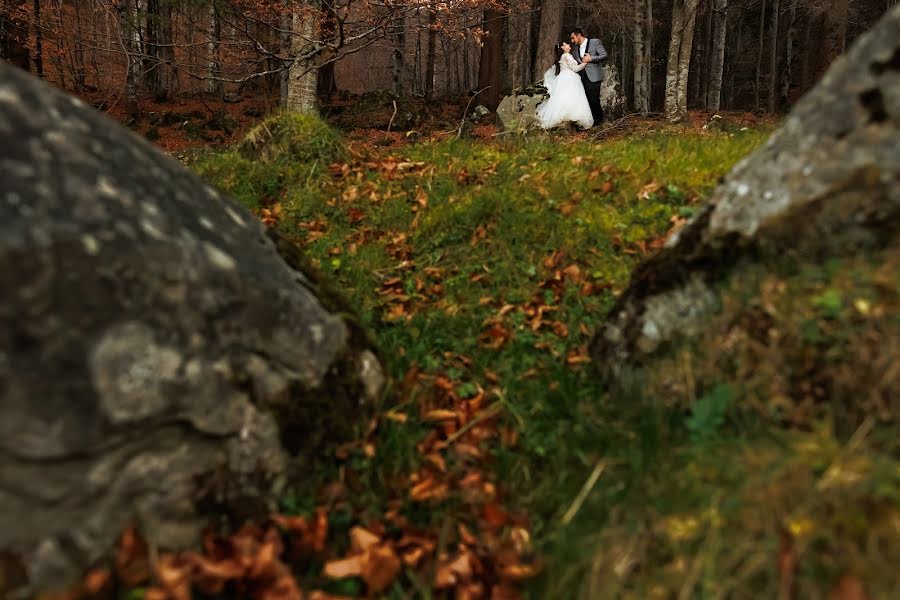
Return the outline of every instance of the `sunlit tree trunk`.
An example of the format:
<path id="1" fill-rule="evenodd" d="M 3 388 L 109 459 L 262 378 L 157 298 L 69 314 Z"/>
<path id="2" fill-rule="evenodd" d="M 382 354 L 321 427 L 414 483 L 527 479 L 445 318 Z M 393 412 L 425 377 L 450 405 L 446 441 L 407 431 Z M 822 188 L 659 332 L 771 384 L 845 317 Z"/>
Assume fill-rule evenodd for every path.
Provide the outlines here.
<path id="1" fill-rule="evenodd" d="M 679 121 L 684 119 L 687 113 L 687 96 L 692 46 L 699 0 L 676 0 L 673 9 L 672 28 L 667 65 L 665 96 L 665 110 L 667 118 L 671 121 Z"/>
<path id="2" fill-rule="evenodd" d="M 292 60 L 288 74 L 286 106 L 288 111 L 306 114 L 315 114 L 317 110 L 317 73 L 316 60 L 317 56 L 316 37 L 318 33 L 319 11 L 317 6 L 307 4 L 294 12 L 292 16 L 291 29 L 292 34 L 291 45 Z"/>
<path id="3" fill-rule="evenodd" d="M 643 113 L 649 112 L 650 108 L 651 73 L 653 32 L 652 23 L 652 0 L 636 0 L 634 16 L 633 33 L 634 67 L 633 71 L 634 87 L 634 106 L 636 111 Z"/>
<path id="4" fill-rule="evenodd" d="M 401 14 L 394 22 L 391 36 L 392 46 L 392 85 L 394 95 L 399 97 L 405 95 L 405 88 L 404 84 L 405 78 L 405 55 L 404 51 L 406 43 L 406 38 L 405 17 Z"/>
<path id="5" fill-rule="evenodd" d="M 708 110 L 715 111 L 720 110 L 721 104 L 727 25 L 728 0 L 714 0 L 713 9 L 713 21 L 712 52 L 710 58 L 709 80 L 706 103 Z"/>

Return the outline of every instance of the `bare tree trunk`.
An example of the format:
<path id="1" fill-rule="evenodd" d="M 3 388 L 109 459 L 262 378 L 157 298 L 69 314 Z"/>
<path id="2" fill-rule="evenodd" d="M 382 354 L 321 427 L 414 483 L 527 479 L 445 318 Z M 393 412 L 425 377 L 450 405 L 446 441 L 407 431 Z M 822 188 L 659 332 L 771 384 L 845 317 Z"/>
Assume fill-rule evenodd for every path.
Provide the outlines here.
<path id="1" fill-rule="evenodd" d="M 699 0 L 676 0 L 673 9 L 672 28 L 667 65 L 665 96 L 665 110 L 667 118 L 671 121 L 675 122 L 683 120 L 687 114 L 687 97 L 691 55 L 698 4 Z"/>
<path id="2" fill-rule="evenodd" d="M 706 0 L 706 20 L 704 26 L 704 44 L 701 59 L 702 68 L 700 82 L 701 89 L 698 103 L 704 110 L 708 109 L 709 84 L 710 80 L 714 38 L 714 26 L 715 0 Z"/>
<path id="3" fill-rule="evenodd" d="M 635 5 L 633 37 L 634 61 L 634 106 L 636 111 L 643 113 L 649 112 L 650 106 L 652 48 L 652 0 L 636 0 Z"/>
<path id="4" fill-rule="evenodd" d="M 29 35 L 27 22 L 14 12 L 16 8 L 13 2 L 4 2 L 0 16 L 0 59 L 4 59 L 24 70 L 29 71 L 31 66 L 31 58 L 27 44 Z"/>
<path id="5" fill-rule="evenodd" d="M 537 49 L 533 70 L 535 77 L 540 77 L 546 70 L 555 63 L 554 46 L 561 41 L 563 12 L 565 5 L 564 0 L 543 0 L 541 4 L 540 21 Z"/>
<path id="6" fill-rule="evenodd" d="M 43 26 L 41 15 L 41 0 L 34 0 L 33 4 L 34 16 L 34 36 L 35 42 L 34 59 L 35 71 L 38 76 L 43 78 L 43 52 L 42 48 Z"/>
<path id="7" fill-rule="evenodd" d="M 174 65 L 175 61 L 174 42 L 172 19 L 172 0 L 159 0 L 159 5 L 157 29 L 158 53 L 159 62 L 157 66 L 159 73 L 159 85 L 156 95 L 157 101 L 163 101 L 174 95 L 178 87 L 178 72 Z"/>
<path id="8" fill-rule="evenodd" d="M 426 61 L 424 79 L 424 95 L 426 100 L 431 100 L 434 95 L 434 86 L 436 59 L 436 41 L 437 31 L 436 27 L 437 17 L 437 13 L 435 5 L 431 5 L 428 9 L 428 27 L 427 38 Z"/>
<path id="9" fill-rule="evenodd" d="M 727 25 L 728 0 L 714 0 L 713 9 L 713 23 L 712 50 L 710 58 L 710 69 L 706 103 L 708 109 L 712 111 L 720 111 L 721 104 Z"/>
<path id="10" fill-rule="evenodd" d="M 392 45 L 392 88 L 395 96 L 402 97 L 405 93 L 404 84 L 405 76 L 404 78 L 405 69 L 404 52 L 406 41 L 406 35 L 405 20 L 402 14 L 392 25 L 393 28 L 391 37 Z"/>
<path id="11" fill-rule="evenodd" d="M 811 34 L 813 25 L 814 18 L 812 14 L 807 14 L 806 26 L 804 31 L 803 50 L 803 60 L 801 66 L 801 79 L 800 83 L 801 89 L 804 92 L 809 89 L 811 76 L 811 71 L 812 67 L 810 58 L 812 54 Z"/>
<path id="12" fill-rule="evenodd" d="M 79 0 L 74 0 L 73 8 L 75 19 L 74 46 L 75 44 L 75 81 L 77 89 L 82 91 L 86 89 L 86 73 L 84 43 L 84 35 L 82 31 L 81 6 Z"/>
<path id="13" fill-rule="evenodd" d="M 147 0 L 146 7 L 146 34 L 144 48 L 144 59 L 143 63 L 144 85 L 149 92 L 155 97 L 159 96 L 162 83 L 160 70 L 158 29 L 160 18 L 160 0 Z"/>
<path id="14" fill-rule="evenodd" d="M 484 90 L 479 97 L 480 103 L 493 111 L 499 106 L 502 83 L 502 51 L 504 40 L 506 15 L 494 8 L 486 8 L 484 12 L 484 29 L 487 33 L 482 45 L 477 86 L 479 90 Z"/>
<path id="15" fill-rule="evenodd" d="M 292 20 L 292 41 L 291 45 L 293 60 L 289 69 L 286 108 L 290 111 L 305 114 L 315 114 L 317 110 L 317 77 L 315 40 L 318 32 L 319 11 L 317 7 L 308 5 L 293 13 Z"/>
<path id="16" fill-rule="evenodd" d="M 218 99 L 222 98 L 224 94 L 224 86 L 221 80 L 222 74 L 222 66 L 220 53 L 221 39 L 221 23 L 220 8 L 218 4 L 218 0 L 212 0 L 210 7 L 209 18 L 210 26 L 209 49 L 209 79 L 207 89 L 212 94 Z"/>
<path id="17" fill-rule="evenodd" d="M 789 18 L 785 45 L 784 64 L 781 75 L 780 94 L 780 101 L 783 106 L 787 106 L 790 96 L 790 92 L 793 76 L 793 55 L 794 45 L 797 35 L 797 8 L 798 0 L 791 0 Z"/>
<path id="18" fill-rule="evenodd" d="M 777 99 L 776 92 L 778 56 L 779 21 L 780 5 L 780 0 L 773 0 L 772 12 L 771 19 L 772 19 L 771 30 L 770 55 L 768 95 L 768 112 L 771 114 L 775 112 Z"/>
<path id="19" fill-rule="evenodd" d="M 735 74 L 737 70 L 738 57 L 741 56 L 742 32 L 744 17 L 741 12 L 738 22 L 736 36 L 736 40 L 733 46 L 732 53 L 732 60 L 730 61 L 729 72 L 727 109 L 734 110 L 734 84 Z"/>
<path id="20" fill-rule="evenodd" d="M 847 26 L 848 18 L 848 0 L 834 0 L 832 8 L 825 13 L 824 35 L 825 51 L 820 71 L 820 76 L 824 72 L 833 61 L 844 52 L 846 43 Z"/>
<path id="21" fill-rule="evenodd" d="M 759 112 L 761 108 L 760 97 L 760 93 L 762 62 L 764 47 L 764 36 L 766 8 L 766 0 L 762 0 L 759 24 L 758 49 L 755 77 L 754 94 L 754 111 Z"/>
<path id="22" fill-rule="evenodd" d="M 138 108 L 138 81 L 140 66 L 138 39 L 136 29 L 136 0 L 123 0 L 116 6 L 119 14 L 121 33 L 121 41 L 126 57 L 125 93 L 126 101 L 126 115 L 130 121 L 136 121 L 139 115 Z"/>

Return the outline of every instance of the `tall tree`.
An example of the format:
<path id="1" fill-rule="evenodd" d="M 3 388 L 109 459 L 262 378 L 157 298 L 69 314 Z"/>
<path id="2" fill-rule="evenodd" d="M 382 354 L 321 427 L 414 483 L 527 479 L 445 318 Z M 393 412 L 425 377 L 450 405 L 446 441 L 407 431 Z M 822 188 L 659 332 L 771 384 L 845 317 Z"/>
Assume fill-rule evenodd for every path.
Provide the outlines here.
<path id="1" fill-rule="evenodd" d="M 633 43 L 634 65 L 633 73 L 634 85 L 634 107 L 637 112 L 646 113 L 650 111 L 651 73 L 653 29 L 652 12 L 652 0 L 636 0 L 634 6 Z"/>
<path id="2" fill-rule="evenodd" d="M 729 0 L 713 0 L 713 21 L 712 52 L 710 58 L 709 80 L 706 101 L 707 109 L 713 111 L 720 111 L 722 91 L 727 27 L 727 16 Z"/>
<path id="3" fill-rule="evenodd" d="M 208 47 L 209 57 L 209 66 L 208 91 L 218 98 L 222 98 L 224 94 L 224 86 L 222 80 L 221 39 L 222 27 L 219 0 L 211 0 L 209 11 L 209 22 L 210 26 Z"/>
<path id="4" fill-rule="evenodd" d="M 754 111 L 759 112 L 761 108 L 761 95 L 760 91 L 761 81 L 762 63 L 764 48 L 765 17 L 766 13 L 766 0 L 761 0 L 761 4 L 759 24 L 758 39 L 757 58 L 755 75 L 754 94 Z"/>
<path id="5" fill-rule="evenodd" d="M 41 0 L 34 0 L 33 5 L 34 14 L 32 15 L 33 23 L 34 41 L 35 39 L 34 58 L 35 72 L 39 77 L 43 77 L 43 51 L 42 47 L 43 31 L 43 25 L 41 15 Z"/>
<path id="6" fill-rule="evenodd" d="M 428 8 L 428 27 L 427 38 L 426 61 L 424 80 L 424 95 L 426 99 L 430 101 L 434 95 L 434 87 L 436 60 L 437 32 L 437 12 L 435 4 L 431 4 Z"/>
<path id="7" fill-rule="evenodd" d="M 139 34 L 137 30 L 137 11 L 136 0 L 122 0 L 116 5 L 120 27 L 121 45 L 125 53 L 126 66 L 125 83 L 126 113 L 129 120 L 134 121 L 139 118 L 138 105 L 138 83 L 140 68 L 140 57 Z"/>
<path id="8" fill-rule="evenodd" d="M 481 56 L 478 78 L 478 88 L 481 92 L 480 102 L 491 110 L 495 110 L 499 106 L 502 83 L 503 45 L 505 34 L 506 15 L 498 9 L 491 7 L 484 10 L 484 28 L 486 35 L 482 41 Z"/>
<path id="9" fill-rule="evenodd" d="M 317 112 L 317 73 L 316 60 L 319 49 L 316 45 L 319 19 L 319 10 L 317 5 L 307 3 L 297 7 L 292 14 L 291 29 L 291 48 L 292 58 L 288 73 L 286 105 L 288 111 L 306 114 L 313 114 Z"/>
<path id="10" fill-rule="evenodd" d="M 564 0 L 542 0 L 540 8 L 540 23 L 533 73 L 539 77 L 555 62 L 555 55 L 554 46 L 561 41 L 559 36 L 563 35 L 562 26 L 563 11 L 565 6 Z"/>
<path id="11" fill-rule="evenodd" d="M 674 122 L 683 120 L 687 113 L 687 97 L 690 68 L 691 54 L 699 0 L 676 0 L 673 7 L 672 28 L 667 63 L 665 97 L 665 110 L 667 118 Z"/>
<path id="12" fill-rule="evenodd" d="M 779 24 L 780 8 L 780 0 L 773 0 L 771 19 L 770 55 L 768 97 L 768 113 L 774 113 L 776 109 L 776 87 L 778 79 L 777 75 L 778 55 Z"/>
<path id="13" fill-rule="evenodd" d="M 781 105 L 787 105 L 789 99 L 791 86 L 793 79 L 793 70 L 794 48 L 797 36 L 797 10 L 798 0 L 791 0 L 788 18 L 787 31 L 785 43 L 785 48 L 779 93 Z"/>

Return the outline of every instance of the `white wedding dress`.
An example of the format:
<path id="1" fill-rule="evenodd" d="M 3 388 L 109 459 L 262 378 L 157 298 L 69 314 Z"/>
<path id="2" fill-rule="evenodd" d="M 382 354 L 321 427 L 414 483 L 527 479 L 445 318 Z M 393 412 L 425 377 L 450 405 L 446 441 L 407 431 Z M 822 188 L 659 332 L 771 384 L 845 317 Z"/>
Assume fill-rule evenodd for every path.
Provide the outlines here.
<path id="1" fill-rule="evenodd" d="M 544 75 L 544 85 L 551 96 L 537 107 L 537 114 L 541 127 L 545 129 L 550 129 L 567 122 L 574 122 L 582 128 L 586 129 L 592 127 L 594 122 L 581 79 L 578 73 L 585 68 L 586 64 L 579 64 L 571 54 L 565 52 L 560 60 L 560 73 L 555 75 L 555 67 L 551 67 Z"/>

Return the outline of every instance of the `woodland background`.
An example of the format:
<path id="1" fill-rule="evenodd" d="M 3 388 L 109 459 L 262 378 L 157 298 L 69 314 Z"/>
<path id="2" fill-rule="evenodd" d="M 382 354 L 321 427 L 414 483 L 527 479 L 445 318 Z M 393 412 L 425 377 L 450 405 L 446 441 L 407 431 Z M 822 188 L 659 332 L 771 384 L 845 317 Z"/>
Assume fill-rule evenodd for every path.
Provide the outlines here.
<path id="1" fill-rule="evenodd" d="M 404 0 L 315 0 L 271 2 L 245 0 L 4 0 L 0 4 L 0 56 L 70 91 L 88 97 L 101 109 L 120 108 L 130 120 L 138 119 L 144 99 L 202 98 L 205 102 L 239 102 L 248 98 L 263 99 L 263 113 L 280 106 L 307 113 L 336 97 L 379 92 L 431 100 L 458 100 L 481 90 L 478 102 L 494 110 L 502 94 L 539 79 L 553 60 L 552 47 L 575 25 L 603 40 L 618 71 L 630 109 L 640 112 L 664 112 L 675 121 L 691 109 L 779 112 L 808 90 L 849 43 L 873 24 L 897 0 L 644 0 L 591 3 L 566 0 L 462 0 L 447 2 Z"/>

